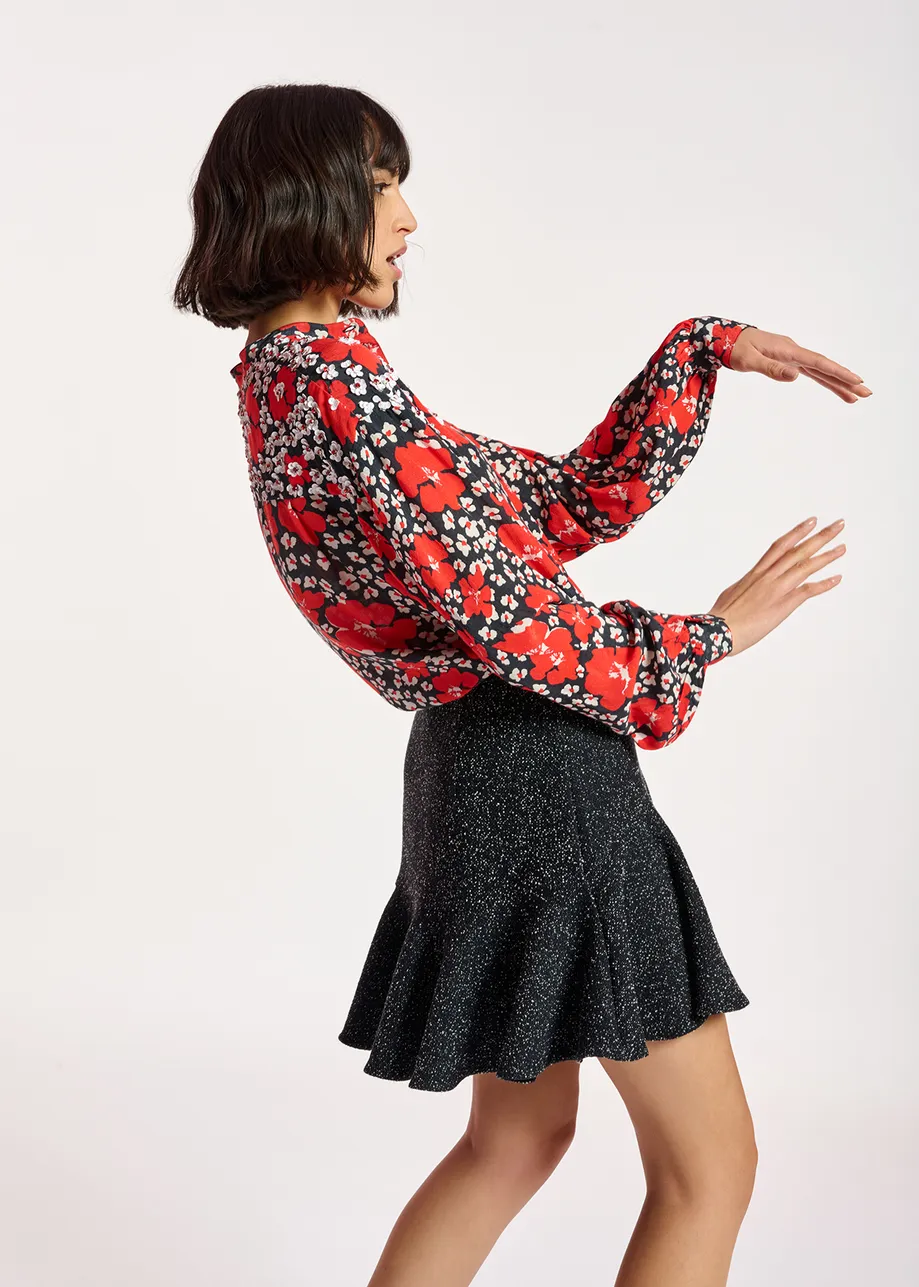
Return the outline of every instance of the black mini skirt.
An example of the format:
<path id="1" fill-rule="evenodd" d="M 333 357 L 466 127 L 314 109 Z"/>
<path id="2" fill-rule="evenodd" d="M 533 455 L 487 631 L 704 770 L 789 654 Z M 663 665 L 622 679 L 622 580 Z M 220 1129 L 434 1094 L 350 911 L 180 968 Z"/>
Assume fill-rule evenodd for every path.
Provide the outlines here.
<path id="1" fill-rule="evenodd" d="M 339 1041 L 369 1052 L 364 1072 L 429 1091 L 450 1091 L 469 1075 L 489 1071 L 508 1081 L 531 1082 L 553 1062 L 598 1056 L 631 1061 L 648 1055 L 647 1040 L 675 1038 L 696 1028 L 712 1013 L 736 1011 L 749 1004 L 722 953 L 697 885 L 676 839 L 652 803 L 634 742 L 599 721 L 496 677 L 486 677 L 463 698 L 414 712 L 404 762 L 402 857 L 395 885 L 376 926 Z"/>

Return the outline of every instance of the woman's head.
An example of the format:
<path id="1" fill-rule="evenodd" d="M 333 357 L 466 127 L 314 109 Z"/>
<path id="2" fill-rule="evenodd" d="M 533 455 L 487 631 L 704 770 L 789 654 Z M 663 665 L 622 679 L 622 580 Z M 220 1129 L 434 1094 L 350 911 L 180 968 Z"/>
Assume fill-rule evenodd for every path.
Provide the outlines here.
<path id="1" fill-rule="evenodd" d="M 193 237 L 173 293 L 175 307 L 202 315 L 219 327 L 240 328 L 282 305 L 301 300 L 315 311 L 337 307 L 341 315 L 385 317 L 398 313 L 397 275 L 387 262 L 417 225 L 399 189 L 411 169 L 408 144 L 397 121 L 373 99 L 358 90 L 324 84 L 260 86 L 237 98 L 220 121 L 203 159 L 192 192 Z"/>

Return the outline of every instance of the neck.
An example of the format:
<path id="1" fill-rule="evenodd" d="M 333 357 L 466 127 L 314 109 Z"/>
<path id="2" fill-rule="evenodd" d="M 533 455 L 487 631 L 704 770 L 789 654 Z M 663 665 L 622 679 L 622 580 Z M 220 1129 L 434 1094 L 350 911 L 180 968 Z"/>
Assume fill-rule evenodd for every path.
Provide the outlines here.
<path id="1" fill-rule="evenodd" d="M 342 297 L 329 290 L 319 293 L 310 293 L 303 295 L 300 299 L 288 302 L 258 316 L 251 322 L 247 339 L 247 345 L 251 343 L 274 330 L 293 322 L 310 322 L 326 325 L 337 320 Z"/>

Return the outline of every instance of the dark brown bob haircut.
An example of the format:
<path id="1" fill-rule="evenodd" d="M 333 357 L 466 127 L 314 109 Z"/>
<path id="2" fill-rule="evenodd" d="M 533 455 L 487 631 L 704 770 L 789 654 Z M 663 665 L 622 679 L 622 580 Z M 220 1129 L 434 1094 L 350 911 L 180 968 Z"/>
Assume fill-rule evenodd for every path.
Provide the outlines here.
<path id="1" fill-rule="evenodd" d="M 381 281 L 371 271 L 375 217 L 374 168 L 389 170 L 402 183 L 410 172 L 410 149 L 399 124 L 380 104 L 359 90 L 320 83 L 271 85 L 253 88 L 231 104 L 218 126 L 202 160 L 191 197 L 193 239 L 172 294 L 175 308 L 201 315 L 218 327 L 239 329 L 269 310 L 300 298 L 305 292 L 349 285 L 351 294 Z M 384 309 L 365 309 L 344 298 L 338 315 L 380 319 L 398 313 L 398 281 L 391 304 Z"/>

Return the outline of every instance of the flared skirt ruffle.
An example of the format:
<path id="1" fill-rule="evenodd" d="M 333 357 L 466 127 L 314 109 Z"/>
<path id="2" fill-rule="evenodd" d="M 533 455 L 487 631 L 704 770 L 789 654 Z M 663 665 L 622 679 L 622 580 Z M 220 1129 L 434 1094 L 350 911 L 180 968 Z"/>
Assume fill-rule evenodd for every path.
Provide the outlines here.
<path id="1" fill-rule="evenodd" d="M 462 699 L 415 712 L 404 759 L 402 857 L 394 888 L 379 918 L 339 1041 L 370 1052 L 363 1071 L 431 1091 L 449 1091 L 471 1074 L 490 1071 L 509 1081 L 531 1082 L 552 1062 L 597 1056 L 629 1061 L 648 1056 L 647 1041 L 683 1036 L 715 1013 L 737 1011 L 749 1004 L 722 953 L 696 881 L 675 838 L 651 801 L 634 742 L 589 717 L 496 678 L 486 678 Z"/>

